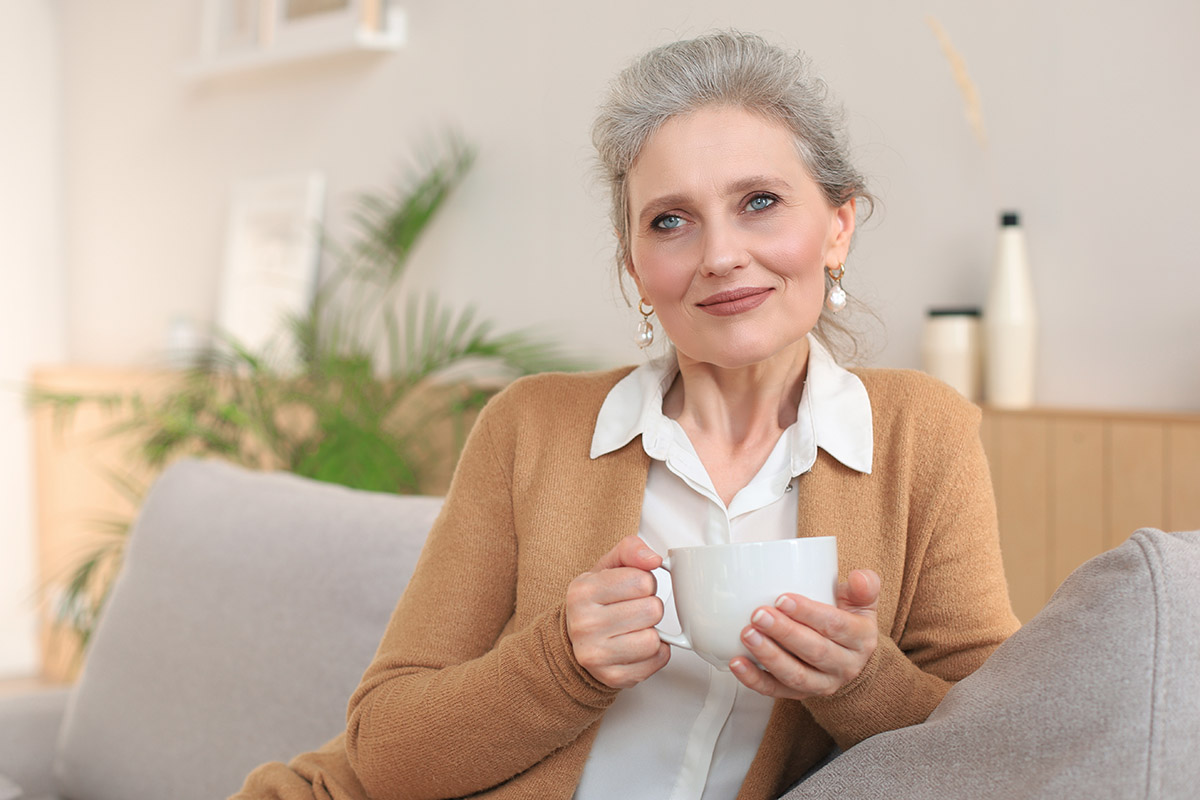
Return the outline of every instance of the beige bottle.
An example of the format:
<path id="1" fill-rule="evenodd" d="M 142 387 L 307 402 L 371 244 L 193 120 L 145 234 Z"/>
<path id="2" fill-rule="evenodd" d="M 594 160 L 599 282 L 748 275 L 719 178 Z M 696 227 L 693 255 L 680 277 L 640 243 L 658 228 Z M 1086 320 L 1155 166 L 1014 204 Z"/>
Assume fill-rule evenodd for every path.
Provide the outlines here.
<path id="1" fill-rule="evenodd" d="M 923 330 L 921 344 L 922 370 L 956 389 L 969 400 L 976 403 L 981 402 L 982 369 L 982 346 L 980 330 L 980 308 L 935 308 L 928 311 Z"/>
<path id="2" fill-rule="evenodd" d="M 1015 409 L 1034 405 L 1037 340 L 1037 323 L 1032 281 L 1025 237 L 1017 212 L 1002 213 L 996 260 L 983 318 L 985 362 L 984 379 L 984 401 L 993 407 Z"/>

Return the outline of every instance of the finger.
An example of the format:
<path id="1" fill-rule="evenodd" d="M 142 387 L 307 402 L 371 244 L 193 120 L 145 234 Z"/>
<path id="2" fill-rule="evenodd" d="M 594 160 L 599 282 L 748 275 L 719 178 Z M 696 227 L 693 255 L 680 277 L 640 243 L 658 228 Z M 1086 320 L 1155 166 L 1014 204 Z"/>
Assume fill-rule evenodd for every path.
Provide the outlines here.
<path id="1" fill-rule="evenodd" d="M 821 641 L 830 641 L 848 649 L 857 650 L 867 645 L 877 635 L 874 609 L 860 609 L 855 613 L 798 595 L 781 595 L 774 609 L 759 608 L 752 619 L 760 629 L 778 640 L 788 633 L 787 646 L 806 660 L 810 658 L 821 660 L 822 666 L 830 656 L 821 645 Z M 799 627 L 782 624 L 778 626 L 779 630 L 769 630 L 766 624 L 775 619 L 796 623 Z M 812 632 L 812 636 L 806 634 L 805 628 Z"/>
<path id="2" fill-rule="evenodd" d="M 881 581 L 877 573 L 872 570 L 853 570 L 848 577 L 848 581 L 839 585 L 837 595 L 837 605 L 847 611 L 868 610 L 872 611 L 876 610 L 881 585 Z"/>
<path id="3" fill-rule="evenodd" d="M 749 658 L 738 656 L 731 660 L 730 665 L 731 671 L 740 682 L 752 690 L 768 697 L 780 697 L 785 694 L 782 685 L 769 674 L 761 669 Z"/>
<path id="4" fill-rule="evenodd" d="M 662 558 L 651 549 L 639 536 L 631 534 L 623 539 L 599 560 L 593 569 L 594 572 L 623 567 L 631 567 L 644 570 L 652 570 L 661 566 Z"/>
<path id="5" fill-rule="evenodd" d="M 598 572 L 585 574 L 580 581 L 580 587 L 587 602 L 604 605 L 654 596 L 657 589 L 657 580 L 651 572 L 629 567 L 619 567 Z"/>
<path id="6" fill-rule="evenodd" d="M 738 657 L 730 661 L 731 669 L 741 682 L 757 692 L 775 698 L 800 698 L 832 693 L 838 684 L 836 679 L 803 662 L 784 650 L 774 641 L 751 628 L 747 628 L 743 633 L 743 643 L 762 667 L 757 666 L 752 659 Z"/>
<path id="7" fill-rule="evenodd" d="M 846 672 L 854 660 L 852 645 L 863 645 L 854 637 L 846 637 L 847 641 L 839 641 L 826 636 L 806 624 L 797 622 L 776 609 L 761 608 L 752 616 L 752 627 L 777 645 L 780 652 L 790 659 L 797 659 L 819 672 L 836 675 Z M 773 673 L 777 667 L 759 659 Z M 767 649 L 763 652 L 769 655 L 775 651 Z"/>
<path id="8" fill-rule="evenodd" d="M 593 614 L 583 614 L 578 629 L 582 632 L 604 637 L 615 637 L 638 631 L 647 630 L 656 638 L 658 633 L 652 627 L 662 621 L 663 613 L 663 603 L 657 596 L 651 596 L 622 601 L 594 607 Z"/>
<path id="9" fill-rule="evenodd" d="M 631 688 L 645 680 L 664 667 L 669 662 L 671 655 L 669 646 L 659 641 L 659 647 L 648 659 L 628 664 L 616 664 L 608 666 L 598 666 L 589 670 L 594 677 L 612 688 L 621 689 Z"/>
<path id="10" fill-rule="evenodd" d="M 603 667 L 628 666 L 654 660 L 662 656 L 662 648 L 671 649 L 657 637 L 657 632 L 652 629 L 641 629 L 610 637 L 601 646 L 590 652 L 585 652 L 585 657 L 591 665 Z"/>

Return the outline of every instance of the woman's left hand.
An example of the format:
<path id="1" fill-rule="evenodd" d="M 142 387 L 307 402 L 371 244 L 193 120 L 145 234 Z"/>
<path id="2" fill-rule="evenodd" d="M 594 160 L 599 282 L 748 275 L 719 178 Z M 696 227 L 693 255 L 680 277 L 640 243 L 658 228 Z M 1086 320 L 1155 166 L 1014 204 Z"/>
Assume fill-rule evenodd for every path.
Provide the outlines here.
<path id="1" fill-rule="evenodd" d="M 872 570 L 854 570 L 848 577 L 848 581 L 839 585 L 836 596 L 836 607 L 793 594 L 781 595 L 774 608 L 763 607 L 755 611 L 750 625 L 742 632 L 742 643 L 767 670 L 758 668 L 751 659 L 739 656 L 730 661 L 731 669 L 741 682 L 757 692 L 775 698 L 799 699 L 831 695 L 857 677 L 876 648 L 878 640 L 876 610 L 880 586 L 880 577 Z"/>

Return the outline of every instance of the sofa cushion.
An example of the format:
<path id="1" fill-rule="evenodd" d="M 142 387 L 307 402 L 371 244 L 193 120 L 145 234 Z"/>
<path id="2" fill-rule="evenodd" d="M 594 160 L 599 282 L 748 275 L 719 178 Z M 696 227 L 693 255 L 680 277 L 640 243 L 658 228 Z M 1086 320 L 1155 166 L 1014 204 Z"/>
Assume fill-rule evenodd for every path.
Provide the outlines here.
<path id="1" fill-rule="evenodd" d="M 362 492 L 282 474 L 253 473 L 216 462 L 187 461 L 171 466 L 153 486 L 131 534 L 125 562 L 89 650 L 86 667 L 66 709 L 55 770 L 62 794 L 78 800 L 192 799 L 224 797 L 235 792 L 253 766 L 315 748 L 344 728 L 346 703 L 371 658 L 442 501 Z"/>
<path id="2" fill-rule="evenodd" d="M 21 800 L 23 794 L 20 786 L 3 775 L 0 775 L 0 800 Z"/>
<path id="3" fill-rule="evenodd" d="M 1026 797 L 1179 798 L 1196 796 L 1200 776 L 1200 634 L 1200 532 L 1172 534 L 1146 529 L 1134 533 L 1126 543 L 1085 563 L 1065 581 L 1040 614 L 1004 643 L 976 672 L 954 686 L 924 724 L 873 736 L 846 752 L 785 796 L 787 800 L 836 797 L 877 798 L 1015 798 Z"/>

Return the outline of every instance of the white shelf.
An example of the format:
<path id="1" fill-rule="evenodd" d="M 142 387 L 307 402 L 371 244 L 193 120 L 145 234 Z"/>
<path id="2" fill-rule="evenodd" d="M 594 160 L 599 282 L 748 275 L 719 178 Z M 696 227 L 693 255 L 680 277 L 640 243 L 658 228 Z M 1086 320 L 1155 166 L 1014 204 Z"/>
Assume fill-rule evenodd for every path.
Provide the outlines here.
<path id="1" fill-rule="evenodd" d="M 262 70 L 349 53 L 380 53 L 397 52 L 407 41 L 407 21 L 404 11 L 391 2 L 387 4 L 385 22 L 381 31 L 367 28 L 356 21 L 342 29 L 330 30 L 328 26 L 315 35 L 293 36 L 279 36 L 269 44 L 248 47 L 234 51 L 208 54 L 185 66 L 183 70 L 185 77 L 197 81 Z"/>

